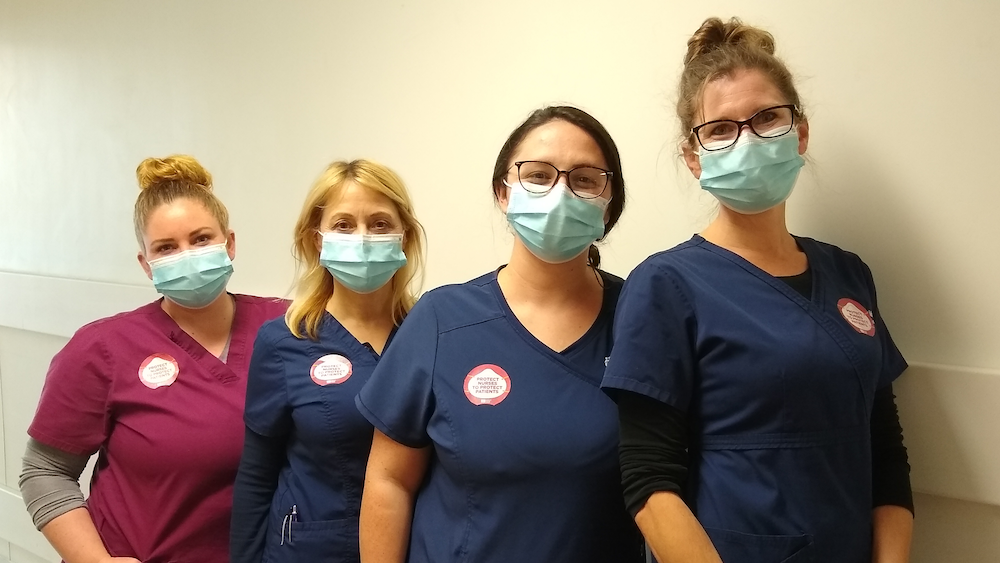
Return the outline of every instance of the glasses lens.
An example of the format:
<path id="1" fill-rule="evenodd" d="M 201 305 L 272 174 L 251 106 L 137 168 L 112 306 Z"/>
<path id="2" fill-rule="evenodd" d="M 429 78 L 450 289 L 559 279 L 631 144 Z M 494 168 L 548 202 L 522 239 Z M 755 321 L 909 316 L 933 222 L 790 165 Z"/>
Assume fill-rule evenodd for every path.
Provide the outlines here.
<path id="1" fill-rule="evenodd" d="M 771 138 L 783 135 L 787 133 L 791 130 L 794 118 L 792 108 L 786 107 L 777 107 L 763 110 L 755 115 L 751 121 L 751 126 L 756 134 L 763 138 Z"/>
<path id="2" fill-rule="evenodd" d="M 602 169 L 590 167 L 580 167 L 571 171 L 569 175 L 569 186 L 576 195 L 582 198 L 596 198 L 602 194 L 607 184 L 607 173 Z"/>
<path id="3" fill-rule="evenodd" d="M 550 164 L 542 162 L 532 161 L 521 162 L 518 168 L 519 181 L 524 189 L 530 192 L 539 193 L 543 193 L 549 190 L 554 184 L 559 171 Z"/>
<path id="4" fill-rule="evenodd" d="M 708 123 L 700 127 L 697 131 L 698 139 L 702 146 L 708 150 L 718 150 L 732 145 L 737 139 L 739 132 L 739 125 L 734 121 L 723 120 Z"/>

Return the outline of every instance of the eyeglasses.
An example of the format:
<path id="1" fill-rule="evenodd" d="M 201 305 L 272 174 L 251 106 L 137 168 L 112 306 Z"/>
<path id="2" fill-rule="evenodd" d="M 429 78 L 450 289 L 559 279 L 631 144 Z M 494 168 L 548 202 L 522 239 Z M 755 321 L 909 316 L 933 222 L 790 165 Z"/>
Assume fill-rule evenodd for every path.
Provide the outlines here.
<path id="1" fill-rule="evenodd" d="M 577 196 L 584 199 L 592 199 L 601 196 L 607 187 L 609 178 L 614 174 L 610 171 L 590 166 L 577 167 L 570 170 L 560 170 L 550 163 L 538 161 L 520 161 L 513 163 L 517 170 L 518 183 L 528 192 L 539 194 L 544 194 L 553 188 L 562 174 L 566 175 L 569 189 Z"/>
<path id="2" fill-rule="evenodd" d="M 722 150 L 735 145 L 744 126 L 748 126 L 755 135 L 762 138 L 772 138 L 784 135 L 791 131 L 795 123 L 795 117 L 798 111 L 794 104 L 788 104 L 763 109 L 745 121 L 725 120 L 717 120 L 704 123 L 693 128 L 692 132 L 696 137 L 701 147 L 708 151 Z"/>

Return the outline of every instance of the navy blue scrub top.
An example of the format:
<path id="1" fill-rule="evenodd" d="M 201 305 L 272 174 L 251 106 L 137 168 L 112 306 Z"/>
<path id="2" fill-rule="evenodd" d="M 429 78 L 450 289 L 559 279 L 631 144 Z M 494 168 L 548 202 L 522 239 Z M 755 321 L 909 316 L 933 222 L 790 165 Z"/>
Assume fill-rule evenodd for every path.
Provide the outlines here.
<path id="1" fill-rule="evenodd" d="M 642 544 L 623 503 L 617 452 L 618 430 L 616 406 L 599 388 L 611 347 L 613 318 L 622 280 L 602 272 L 605 288 L 602 310 L 588 333 L 560 354 L 547 347 L 520 324 L 506 303 L 494 272 L 461 285 L 448 286 L 429 292 L 420 299 L 357 400 L 358 408 L 379 430 L 397 442 L 412 447 L 432 446 L 433 453 L 425 480 L 415 502 L 408 561 L 412 563 L 466 562 L 485 563 L 536 562 L 599 563 L 636 561 Z"/>
<path id="2" fill-rule="evenodd" d="M 317 341 L 293 337 L 282 317 L 264 324 L 257 336 L 250 367 L 244 420 L 250 430 L 266 437 L 287 436 L 287 463 L 280 472 L 268 519 L 263 562 L 338 561 L 359 561 L 358 522 L 364 476 L 374 430 L 354 406 L 354 399 L 377 365 L 378 355 L 369 347 L 361 343 L 331 315 L 326 314 L 321 322 Z"/>
<path id="3" fill-rule="evenodd" d="M 875 289 L 870 270 L 856 255 L 811 239 L 795 237 L 813 272 L 812 299 L 807 299 L 783 282 L 729 251 L 698 237 L 649 258 L 633 271 L 625 285 L 616 317 L 616 345 L 602 386 L 640 393 L 687 412 L 690 429 L 690 471 L 685 491 L 686 500 L 726 563 L 799 562 L 861 563 L 871 561 L 872 512 L 870 418 L 874 392 L 897 378 L 907 367 L 878 312 Z"/>

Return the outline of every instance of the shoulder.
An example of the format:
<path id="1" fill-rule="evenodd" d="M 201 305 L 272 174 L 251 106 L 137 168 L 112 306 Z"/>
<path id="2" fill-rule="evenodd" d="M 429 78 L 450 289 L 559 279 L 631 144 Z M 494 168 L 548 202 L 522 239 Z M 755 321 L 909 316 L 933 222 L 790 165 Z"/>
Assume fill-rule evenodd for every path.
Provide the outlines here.
<path id="1" fill-rule="evenodd" d="M 106 361 L 111 361 L 109 347 L 109 343 L 131 342 L 148 337 L 150 333 L 155 330 L 156 325 L 153 319 L 156 315 L 161 315 L 160 299 L 136 309 L 93 321 L 79 328 L 57 355 L 57 358 L 70 359 L 95 358 L 95 354 L 102 354 Z"/>
<path id="2" fill-rule="evenodd" d="M 151 317 L 161 313 L 160 305 L 162 301 L 158 300 L 135 309 L 93 321 L 83 326 L 75 332 L 71 340 L 82 340 L 93 341 L 110 335 L 127 334 L 132 332 L 138 326 L 152 326 Z"/>
<path id="3" fill-rule="evenodd" d="M 871 276 L 869 267 L 859 256 L 853 252 L 845 250 L 835 245 L 810 238 L 795 236 L 796 240 L 799 244 L 810 256 L 814 262 L 818 260 L 819 264 L 812 264 L 813 268 L 827 274 L 833 273 L 840 274 L 859 274 L 867 277 Z"/>
<path id="4" fill-rule="evenodd" d="M 418 301 L 404 323 L 425 322 L 432 316 L 440 333 L 503 316 L 494 289 L 496 282 L 496 272 L 492 272 L 464 283 L 445 285 L 425 293 Z"/>

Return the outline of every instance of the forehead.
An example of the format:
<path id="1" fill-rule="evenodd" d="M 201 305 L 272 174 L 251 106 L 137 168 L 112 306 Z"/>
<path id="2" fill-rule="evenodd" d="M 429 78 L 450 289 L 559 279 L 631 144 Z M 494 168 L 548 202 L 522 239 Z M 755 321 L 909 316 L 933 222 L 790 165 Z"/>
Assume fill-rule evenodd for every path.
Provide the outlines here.
<path id="1" fill-rule="evenodd" d="M 562 120 L 554 120 L 533 129 L 523 139 L 514 153 L 512 161 L 527 160 L 540 160 L 552 163 L 561 168 L 587 164 L 599 166 L 603 168 L 607 166 L 600 147 L 591 135 L 578 126 Z"/>
<path id="2" fill-rule="evenodd" d="M 750 117 L 759 110 L 776 105 L 789 103 L 772 80 L 759 70 L 741 69 L 729 75 L 721 77 L 706 84 L 702 96 L 701 115 L 702 121 L 710 121 L 718 119 L 729 119 L 742 120 Z"/>
<path id="3" fill-rule="evenodd" d="M 336 214 L 345 214 L 361 216 L 379 212 L 388 213 L 394 216 L 398 215 L 398 210 L 394 202 L 387 196 L 377 191 L 363 186 L 350 180 L 338 190 L 333 190 L 325 206 L 323 215 L 324 219 Z"/>
<path id="4" fill-rule="evenodd" d="M 205 227 L 220 229 L 219 221 L 201 202 L 185 197 L 159 205 L 149 215 L 146 222 L 146 233 L 149 238 L 164 238 L 176 231 L 186 234 L 192 230 Z"/>

